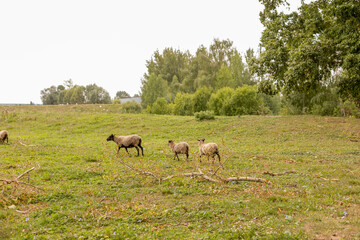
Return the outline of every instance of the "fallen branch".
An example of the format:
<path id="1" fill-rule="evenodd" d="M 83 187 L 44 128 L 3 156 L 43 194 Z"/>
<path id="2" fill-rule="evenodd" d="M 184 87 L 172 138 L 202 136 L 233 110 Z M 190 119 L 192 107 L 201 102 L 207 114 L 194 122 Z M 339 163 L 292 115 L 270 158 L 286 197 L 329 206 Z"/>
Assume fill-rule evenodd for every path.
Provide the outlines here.
<path id="1" fill-rule="evenodd" d="M 160 185 L 161 181 L 161 178 L 156 176 L 156 175 L 150 172 L 145 172 L 135 168 L 127 164 L 122 160 L 120 158 L 118 155 L 116 155 L 118 159 L 119 159 L 121 164 L 134 171 L 139 173 L 141 175 L 151 176 L 155 178 L 159 183 Z"/>
<path id="2" fill-rule="evenodd" d="M 18 141 L 20 145 L 27 147 L 36 147 L 36 145 L 29 145 L 25 144 L 20 141 Z"/>
<path id="3" fill-rule="evenodd" d="M 40 188 L 29 183 L 28 183 L 21 181 L 21 177 L 22 179 L 26 174 L 30 174 L 28 173 L 35 169 L 35 167 L 34 167 L 30 169 L 25 171 L 25 172 L 21 174 L 14 179 L 0 179 L 0 181 L 4 182 L 6 184 L 10 184 L 15 183 L 13 184 L 17 184 L 21 185 L 20 184 L 32 187 L 33 188 L 35 188 L 39 190 L 44 190 Z"/>
<path id="4" fill-rule="evenodd" d="M 266 171 L 267 172 L 263 172 L 263 174 L 267 174 L 273 176 L 286 175 L 284 174 L 291 173 L 296 173 L 296 171 L 294 170 L 290 170 L 292 171 L 285 171 L 281 173 L 273 173 Z"/>
<path id="5" fill-rule="evenodd" d="M 235 177 L 223 178 L 222 176 L 216 175 L 216 170 L 215 173 L 210 173 L 209 172 L 210 176 L 202 171 L 198 166 L 197 168 L 198 172 L 182 173 L 168 176 L 164 177 L 160 177 L 150 172 L 146 172 L 135 168 L 126 163 L 122 160 L 120 159 L 118 155 L 116 155 L 119 160 L 120 163 L 129 169 L 136 172 L 141 175 L 150 176 L 151 176 L 156 179 L 159 183 L 160 184 L 165 181 L 167 181 L 173 178 L 178 177 L 201 177 L 206 180 L 211 182 L 218 183 L 228 183 L 234 181 L 245 181 L 258 182 L 271 183 L 271 182 L 265 179 L 252 177 Z M 213 176 L 215 176 L 220 179 L 214 179 Z"/>
<path id="6" fill-rule="evenodd" d="M 339 179 L 329 179 L 322 177 L 318 177 L 321 179 L 325 181 L 339 181 Z"/>
<path id="7" fill-rule="evenodd" d="M 238 181 L 245 181 L 258 182 L 262 182 L 271 183 L 270 181 L 265 179 L 252 177 L 230 177 L 226 179 L 225 178 L 225 182 Z"/>

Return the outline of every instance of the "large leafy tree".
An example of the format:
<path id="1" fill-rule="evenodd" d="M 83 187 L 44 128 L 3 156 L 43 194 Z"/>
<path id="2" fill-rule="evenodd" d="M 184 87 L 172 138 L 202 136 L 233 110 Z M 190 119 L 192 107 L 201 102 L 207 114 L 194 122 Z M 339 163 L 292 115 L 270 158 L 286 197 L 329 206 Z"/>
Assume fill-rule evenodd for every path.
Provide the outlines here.
<path id="1" fill-rule="evenodd" d="M 266 7 L 260 14 L 260 19 L 265 28 L 262 34 L 260 47 L 261 52 L 259 59 L 252 59 L 252 70 L 263 77 L 259 86 L 264 93 L 272 94 L 281 91 L 286 95 L 301 95 L 304 103 L 306 99 L 313 97 L 325 86 L 331 84 L 331 77 L 335 72 L 341 75 L 340 80 L 336 83 L 342 96 L 355 101 L 360 107 L 360 3 L 356 0 L 316 0 L 307 4 L 303 2 L 298 11 L 287 14 L 279 11 L 279 6 L 288 3 L 284 0 L 259 0 Z"/>
<path id="2" fill-rule="evenodd" d="M 90 84 L 85 87 L 85 99 L 86 103 L 95 104 L 107 104 L 111 103 L 111 98 L 109 94 L 104 88 L 100 87 L 95 84 Z"/>

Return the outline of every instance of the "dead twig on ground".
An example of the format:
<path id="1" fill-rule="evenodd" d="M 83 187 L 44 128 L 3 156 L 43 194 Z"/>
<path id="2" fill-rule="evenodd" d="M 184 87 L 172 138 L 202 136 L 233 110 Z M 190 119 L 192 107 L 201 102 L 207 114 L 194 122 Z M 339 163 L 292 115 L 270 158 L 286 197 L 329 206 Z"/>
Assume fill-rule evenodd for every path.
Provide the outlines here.
<path id="1" fill-rule="evenodd" d="M 296 173 L 296 171 L 294 170 L 289 170 L 291 171 L 286 171 L 279 173 L 272 173 L 268 171 L 262 173 L 265 175 L 266 174 L 273 176 L 286 175 L 284 174 L 291 173 Z"/>
<path id="2" fill-rule="evenodd" d="M 176 177 L 201 177 L 206 180 L 211 182 L 218 183 L 228 183 L 234 181 L 249 181 L 256 182 L 271 183 L 271 182 L 265 179 L 252 177 L 235 177 L 223 178 L 223 177 L 216 174 L 219 168 L 213 173 L 206 174 L 199 168 L 201 167 L 197 167 L 198 172 L 182 173 L 177 174 L 164 177 L 162 177 L 158 176 L 153 173 L 146 171 L 146 172 L 133 167 L 126 163 L 122 160 L 120 158 L 117 154 L 116 156 L 119 160 L 120 164 L 121 164 L 131 170 L 136 172 L 141 175 L 150 176 L 151 176 L 157 180 L 160 185 L 163 181 L 167 181 Z M 218 179 L 213 178 L 215 175 Z"/>

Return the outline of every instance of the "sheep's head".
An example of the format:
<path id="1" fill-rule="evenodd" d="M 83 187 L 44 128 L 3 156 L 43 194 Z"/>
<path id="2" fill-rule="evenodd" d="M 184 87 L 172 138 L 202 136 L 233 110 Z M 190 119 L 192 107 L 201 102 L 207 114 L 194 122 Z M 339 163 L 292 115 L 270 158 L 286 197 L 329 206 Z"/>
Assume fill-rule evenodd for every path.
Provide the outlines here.
<path id="1" fill-rule="evenodd" d="M 199 143 L 200 144 L 204 143 L 205 139 L 198 139 Z"/>
<path id="2" fill-rule="evenodd" d="M 173 140 L 169 140 L 168 143 L 169 146 L 173 144 L 175 142 Z"/>
<path id="3" fill-rule="evenodd" d="M 107 139 L 107 141 L 114 141 L 114 134 L 111 134 Z"/>

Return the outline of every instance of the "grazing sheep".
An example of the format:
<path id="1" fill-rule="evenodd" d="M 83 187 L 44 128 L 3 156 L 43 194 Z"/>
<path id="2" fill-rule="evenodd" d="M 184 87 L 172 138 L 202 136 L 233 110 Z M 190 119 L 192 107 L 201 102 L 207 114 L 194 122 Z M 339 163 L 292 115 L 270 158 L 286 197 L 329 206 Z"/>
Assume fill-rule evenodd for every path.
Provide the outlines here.
<path id="1" fill-rule="evenodd" d="M 107 139 L 107 141 L 113 141 L 118 145 L 118 149 L 117 152 L 118 154 L 121 147 L 125 148 L 126 152 L 129 153 L 127 149 L 128 148 L 136 147 L 138 154 L 139 157 L 139 148 L 137 147 L 140 147 L 142 152 L 142 156 L 144 156 L 143 149 L 143 148 L 141 145 L 142 140 L 141 137 L 135 134 L 134 135 L 122 136 L 116 136 L 113 134 L 111 134 Z"/>
<path id="2" fill-rule="evenodd" d="M 205 139 L 200 139 L 199 142 L 199 150 L 200 156 L 199 158 L 201 163 L 201 157 L 202 155 L 206 155 L 208 161 L 210 156 L 212 156 L 213 157 L 213 161 L 214 163 L 214 156 L 216 155 L 218 156 L 220 165 L 222 165 L 221 162 L 221 158 L 220 158 L 218 145 L 215 143 L 208 143 L 206 144 L 204 143 Z"/>
<path id="3" fill-rule="evenodd" d="M 8 131 L 4 130 L 3 130 L 1 131 L 0 132 L 0 142 L 4 143 L 5 141 L 6 139 L 8 144 L 8 139 L 9 135 Z"/>
<path id="4" fill-rule="evenodd" d="M 186 160 L 188 159 L 189 153 L 189 147 L 188 143 L 184 142 L 176 143 L 172 140 L 170 140 L 169 139 L 168 144 L 171 149 L 175 154 L 174 157 L 174 161 L 176 156 L 179 162 L 180 160 L 177 154 L 186 154 Z"/>

